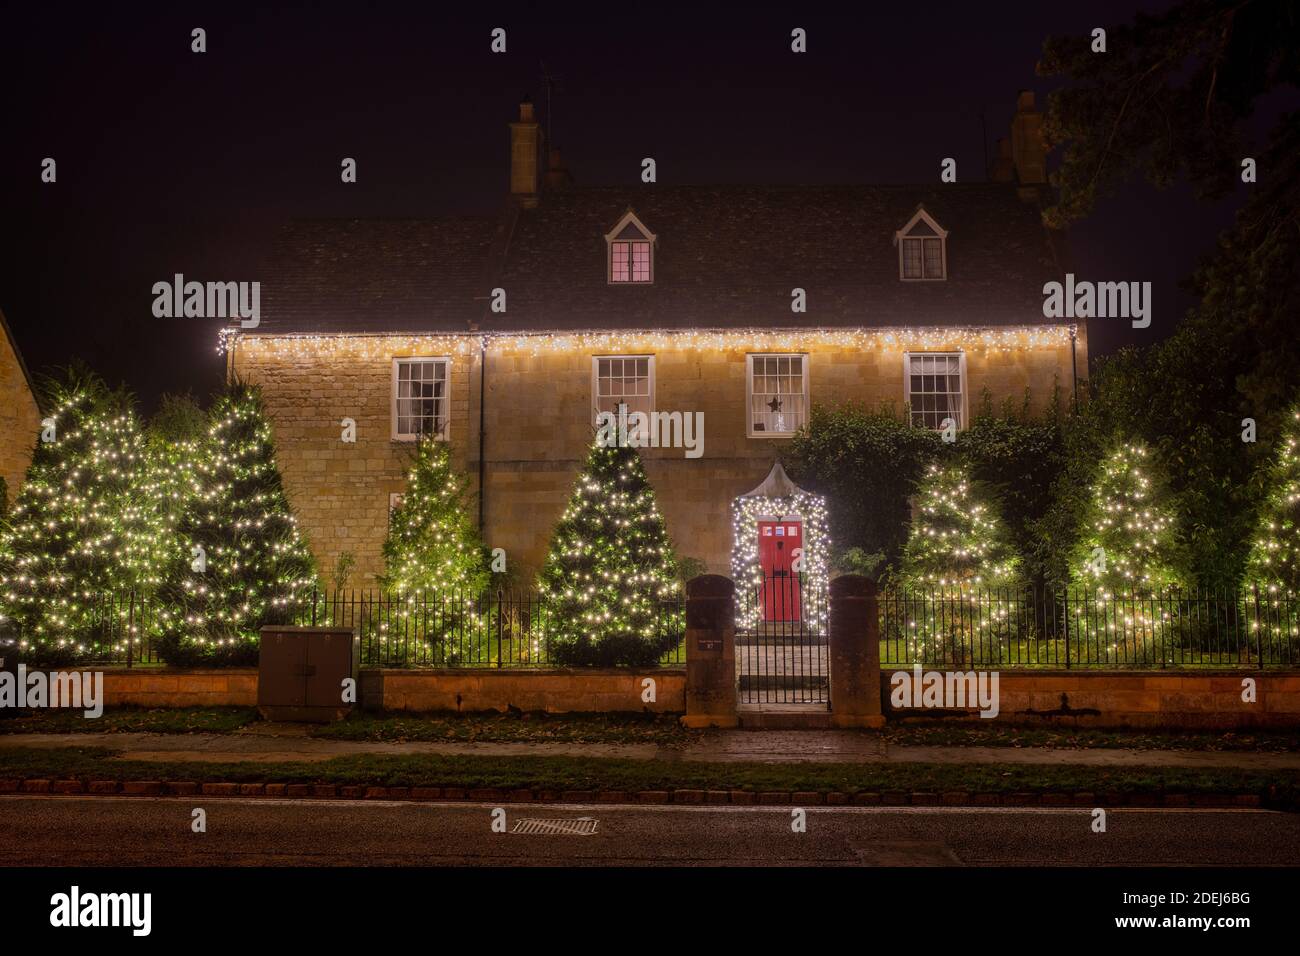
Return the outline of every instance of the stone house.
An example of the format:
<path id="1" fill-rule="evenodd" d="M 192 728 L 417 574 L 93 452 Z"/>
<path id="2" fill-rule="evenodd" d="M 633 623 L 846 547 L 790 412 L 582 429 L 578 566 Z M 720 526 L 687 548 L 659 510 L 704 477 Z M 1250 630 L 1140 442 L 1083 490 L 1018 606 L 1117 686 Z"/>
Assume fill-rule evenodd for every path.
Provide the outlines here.
<path id="1" fill-rule="evenodd" d="M 1086 329 L 1043 319 L 1042 286 L 1066 273 L 1060 241 L 1042 227 L 1037 200 L 1045 182 L 1044 151 L 1032 94 L 1024 94 L 989 182 L 900 186 L 679 186 L 649 183 L 604 188 L 576 186 L 553 151 L 543 171 L 541 130 L 529 102 L 510 126 L 510 195 L 501 216 L 424 220 L 325 220 L 288 223 L 263 271 L 261 325 L 225 333 L 228 371 L 263 385 L 288 492 L 324 570 L 345 550 L 357 558 L 353 587 L 375 586 L 390 504 L 402 491 L 410 444 L 423 433 L 449 442 L 489 548 L 501 547 L 525 582 L 539 566 L 603 411 L 703 414 L 702 450 L 649 446 L 641 453 L 678 552 L 727 574 L 732 550 L 731 502 L 763 481 L 814 403 L 891 403 L 924 427 L 963 426 L 983 393 L 1045 405 L 1058 385 L 1067 399 L 1087 370 Z M 355 442 L 342 441 L 343 419 L 355 422 Z"/>
<path id="2" fill-rule="evenodd" d="M 6 483 L 9 502 L 13 501 L 24 479 L 34 451 L 34 438 L 39 433 L 41 417 L 32 378 L 4 315 L 0 311 L 0 476 Z"/>

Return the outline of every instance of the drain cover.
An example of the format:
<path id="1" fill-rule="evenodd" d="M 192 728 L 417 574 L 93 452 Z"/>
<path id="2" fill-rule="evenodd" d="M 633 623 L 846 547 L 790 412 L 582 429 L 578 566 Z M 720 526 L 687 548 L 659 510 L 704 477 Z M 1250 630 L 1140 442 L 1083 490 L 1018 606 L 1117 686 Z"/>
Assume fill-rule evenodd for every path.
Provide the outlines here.
<path id="1" fill-rule="evenodd" d="M 511 833 L 535 835 L 594 835 L 598 821 L 594 818 L 584 817 L 573 819 L 522 819 L 515 822 Z"/>

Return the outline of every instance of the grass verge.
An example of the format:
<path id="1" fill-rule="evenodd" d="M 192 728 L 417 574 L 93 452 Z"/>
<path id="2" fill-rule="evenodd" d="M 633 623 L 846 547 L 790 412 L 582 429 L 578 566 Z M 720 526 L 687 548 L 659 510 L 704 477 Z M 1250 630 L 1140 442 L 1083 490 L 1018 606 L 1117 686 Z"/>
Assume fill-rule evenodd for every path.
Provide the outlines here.
<path id="1" fill-rule="evenodd" d="M 901 764 L 897 765 L 702 763 L 555 757 L 498 757 L 419 755 L 354 755 L 317 763 L 185 763 L 119 760 L 104 748 L 17 748 L 0 751 L 0 779 L 127 780 L 263 783 L 321 783 L 385 786 L 627 791 L 687 789 L 838 792 L 887 791 L 996 793 L 1048 791 L 1110 793 L 1256 794 L 1270 806 L 1300 807 L 1300 774 L 1230 769 L 993 765 Z"/>
<path id="2" fill-rule="evenodd" d="M 173 734 L 204 733 L 228 733 L 236 731 L 259 719 L 256 708 L 184 708 L 154 709 L 119 707 L 105 710 L 99 718 L 87 720 L 79 710 L 52 709 L 26 712 L 21 715 L 0 720 L 0 734 L 49 733 L 105 733 L 138 732 Z"/>
<path id="3" fill-rule="evenodd" d="M 709 732 L 684 729 L 675 714 L 598 713 L 551 715 L 540 713 L 476 713 L 356 714 L 344 721 L 313 727 L 309 735 L 324 739 L 387 742 L 422 741 L 445 742 L 475 742 L 649 744 L 672 748 L 687 746 Z M 911 720 L 889 724 L 880 734 L 892 746 L 1042 747 L 1052 749 L 1120 749 L 1231 752 L 1300 752 L 1300 731 L 1170 731 L 1075 728 L 1056 725 L 1016 726 L 992 722 L 939 720 Z M 87 721 L 79 711 L 37 711 L 0 721 L 0 734 L 141 732 L 171 734 L 236 732 L 260 720 L 254 708 L 151 709 L 120 707 L 106 710 L 101 718 Z"/>

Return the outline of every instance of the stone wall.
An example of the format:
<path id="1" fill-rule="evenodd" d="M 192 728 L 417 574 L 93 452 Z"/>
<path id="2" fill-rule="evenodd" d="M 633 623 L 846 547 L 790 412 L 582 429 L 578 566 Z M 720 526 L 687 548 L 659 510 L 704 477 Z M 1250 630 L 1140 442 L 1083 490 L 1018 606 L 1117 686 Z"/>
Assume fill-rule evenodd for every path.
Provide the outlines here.
<path id="1" fill-rule="evenodd" d="M 683 668 L 652 668 L 645 670 L 480 669 L 463 668 L 435 670 L 362 669 L 360 684 L 363 705 L 368 709 L 415 711 L 505 711 L 512 707 L 527 711 L 570 712 L 683 712 L 685 708 L 685 672 Z M 103 669 L 105 705 L 160 708 L 257 706 L 258 671 L 254 668 L 187 670 L 133 668 Z M 646 677 L 655 680 L 655 701 L 643 701 Z"/>
<path id="2" fill-rule="evenodd" d="M 244 339 L 232 357 L 232 370 L 263 385 L 288 492 L 321 567 L 328 573 L 340 551 L 351 550 L 358 560 L 351 586 L 372 587 L 380 570 L 389 494 L 403 490 L 406 444 L 390 440 L 392 358 L 412 354 L 451 355 L 450 439 L 455 463 L 477 495 L 480 368 L 477 340 L 465 335 L 417 352 L 402 338 L 355 337 L 343 345 L 291 350 L 275 348 L 273 340 Z M 492 344 L 486 369 L 486 544 L 503 549 L 525 583 L 542 564 L 552 528 L 562 512 L 592 437 L 592 351 L 530 349 Z M 632 343 L 620 353 L 655 355 L 655 407 L 661 411 L 704 412 L 704 452 L 699 459 L 686 459 L 681 449 L 644 449 L 646 468 L 680 555 L 702 559 L 712 573 L 730 573 L 731 499 L 759 484 L 788 441 L 746 435 L 746 358 L 747 348 L 638 348 Z M 818 344 L 807 347 L 811 403 L 832 405 L 847 402 L 904 406 L 904 344 L 869 350 Z M 968 350 L 966 384 L 972 413 L 987 388 L 997 403 L 1009 398 L 1018 405 L 1028 388 L 1035 406 L 1045 406 L 1058 382 L 1067 401 L 1072 383 L 1069 342 L 1010 351 Z M 357 444 L 341 443 L 339 421 L 346 416 L 357 421 Z M 1088 365 L 1082 329 L 1076 360 L 1082 378 Z"/>
<path id="3" fill-rule="evenodd" d="M 5 479 L 11 504 L 16 496 L 30 464 L 40 425 L 40 413 L 17 353 L 6 332 L 6 327 L 0 326 L 0 476 Z"/>
<path id="4" fill-rule="evenodd" d="M 435 671 L 388 670 L 362 672 L 362 695 L 368 705 L 391 711 L 505 711 L 512 706 L 524 711 L 571 712 L 634 712 L 679 713 L 685 710 L 685 670 L 678 668 L 656 668 L 639 671 L 618 669 L 600 670 L 510 670 L 450 669 Z M 643 701 L 646 678 L 655 681 L 655 702 Z"/>
<path id="5" fill-rule="evenodd" d="M 1170 730 L 1300 727 L 1300 673 L 1254 672 L 1175 673 L 1019 672 L 1003 670 L 999 675 L 1000 712 L 991 720 L 1020 724 L 1048 724 L 1107 727 L 1161 728 Z M 889 719 L 949 717 L 960 720 L 989 721 L 976 713 L 943 715 L 927 709 L 892 710 L 890 706 L 890 679 L 896 668 L 881 674 L 883 706 Z M 1247 704 L 1242 699 L 1244 677 L 1256 681 L 1256 702 Z"/>
<path id="6" fill-rule="evenodd" d="M 117 668 L 104 670 L 104 693 L 106 706 L 132 706 L 156 708 L 255 706 L 257 702 L 258 671 L 254 668 L 191 670 Z"/>
<path id="7" fill-rule="evenodd" d="M 1002 671 L 999 677 L 1000 711 L 996 720 L 1004 723 L 1187 730 L 1204 729 L 1300 728 L 1300 672 L 1135 673 Z M 371 709 L 418 711 L 505 711 L 510 705 L 526 711 L 575 712 L 685 712 L 685 668 L 658 668 L 645 670 L 475 669 L 434 670 L 361 670 L 362 701 Z M 258 677 L 256 669 L 174 670 L 170 669 L 104 669 L 106 706 L 178 707 L 256 706 Z M 944 714 L 926 710 L 893 711 L 889 705 L 890 669 L 881 673 L 881 694 L 887 719 L 944 717 L 962 721 L 984 721 L 975 713 Z M 1241 701 L 1242 680 L 1248 676 L 1256 681 L 1256 703 Z M 656 680 L 656 702 L 642 701 L 644 678 Z"/>

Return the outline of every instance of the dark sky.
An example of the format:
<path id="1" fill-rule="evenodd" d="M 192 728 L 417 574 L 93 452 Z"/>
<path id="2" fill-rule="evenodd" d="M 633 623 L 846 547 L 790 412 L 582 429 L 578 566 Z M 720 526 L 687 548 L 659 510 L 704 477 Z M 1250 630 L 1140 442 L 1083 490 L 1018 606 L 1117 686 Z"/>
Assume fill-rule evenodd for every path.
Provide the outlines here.
<path id="1" fill-rule="evenodd" d="M 654 156 L 660 182 L 933 183 L 941 157 L 956 157 L 959 179 L 983 178 L 981 110 L 987 118 L 988 148 L 1006 132 L 1019 88 L 1048 92 L 1033 70 L 1044 37 L 1129 20 L 1135 10 L 1164 10 L 1166 2 L 865 3 L 821 10 L 814 5 L 607 4 L 603 15 L 569 4 L 463 4 L 429 3 L 300 5 L 240 13 L 232 4 L 106 5 L 96 11 L 54 3 L 8 4 L 0 15 L 0 67 L 5 99 L 0 137 L 0 205 L 4 253 L 0 266 L 0 303 L 34 371 L 81 357 L 112 382 L 126 381 L 150 408 L 162 392 L 192 390 L 204 396 L 221 382 L 215 320 L 153 318 L 151 285 L 178 272 L 200 280 L 252 280 L 280 222 L 290 217 L 430 215 L 497 211 L 506 191 L 508 124 L 523 93 L 531 92 L 546 119 L 539 60 L 561 78 L 553 109 L 554 139 L 580 183 L 609 184 L 636 180 L 641 157 Z M 1134 183 L 1070 233 L 1080 277 L 1154 282 L 1154 326 L 1142 333 L 1121 322 L 1091 327 L 1094 354 L 1168 333 L 1191 302 L 1177 287 L 1231 219 L 1237 200 L 1201 205 L 1184 186 L 1162 192 Z M 342 185 L 338 166 L 345 155 L 358 159 L 359 183 Z M 39 182 L 40 162 L 47 155 L 58 160 L 58 184 Z M 808 54 L 789 53 L 790 29 L 808 30 Z M 207 29 L 208 53 L 190 53 L 190 30 Z M 507 29 L 507 54 L 489 52 L 490 30 Z"/>

